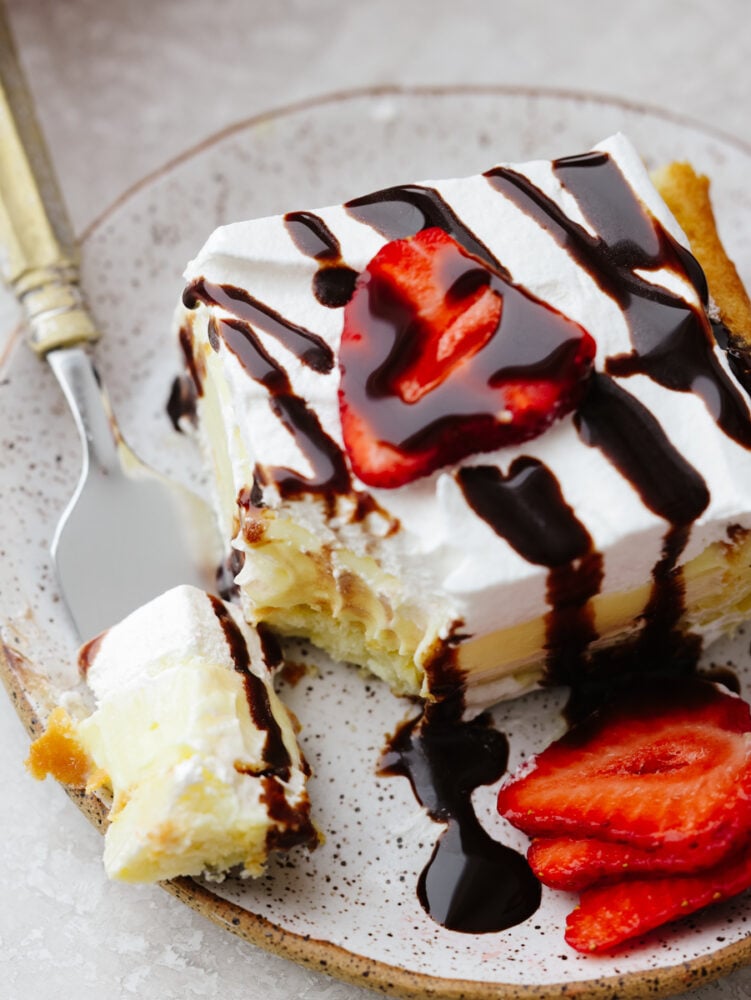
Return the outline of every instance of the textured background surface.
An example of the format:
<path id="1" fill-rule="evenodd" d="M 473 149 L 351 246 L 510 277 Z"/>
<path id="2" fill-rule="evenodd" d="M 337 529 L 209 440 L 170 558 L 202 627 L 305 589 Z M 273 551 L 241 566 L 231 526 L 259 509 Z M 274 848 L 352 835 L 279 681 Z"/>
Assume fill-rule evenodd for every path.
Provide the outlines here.
<path id="1" fill-rule="evenodd" d="M 176 154 L 232 122 L 303 97 L 374 83 L 504 83 L 555 86 L 596 92 L 667 108 L 751 142 L 751 61 L 748 57 L 751 32 L 745 0 L 661 0 L 633 0 L 629 5 L 592 0 L 505 2 L 480 0 L 460 5 L 438 0 L 381 0 L 376 5 L 332 0 L 265 3 L 253 0 L 130 0 L 117 6 L 96 0 L 10 0 L 11 19 L 77 231 L 81 231 L 131 184 Z M 138 997 L 144 1000 L 181 1000 L 193 997 L 346 1000 L 373 995 L 306 972 L 227 936 L 157 889 L 109 885 L 101 874 L 99 837 L 56 786 L 32 783 L 22 769 L 28 741 L 7 700 L 0 696 L 0 816 L 6 852 L 0 880 L 0 983 L 7 999 Z M 702 1000 L 733 1000 L 751 995 L 751 970 L 692 994 Z M 15 309 L 0 294 L 0 352 L 16 323 Z"/>

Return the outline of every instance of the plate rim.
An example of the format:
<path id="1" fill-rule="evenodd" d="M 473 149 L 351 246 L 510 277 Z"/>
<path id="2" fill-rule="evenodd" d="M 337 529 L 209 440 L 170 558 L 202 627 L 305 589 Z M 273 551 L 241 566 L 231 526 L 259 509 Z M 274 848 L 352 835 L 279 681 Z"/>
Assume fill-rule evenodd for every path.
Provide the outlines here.
<path id="1" fill-rule="evenodd" d="M 751 143 L 711 125 L 706 124 L 688 115 L 651 104 L 580 89 L 509 84 L 423 84 L 410 85 L 384 84 L 340 89 L 286 103 L 251 115 L 225 126 L 193 144 L 144 175 L 126 188 L 76 234 L 79 245 L 84 244 L 107 222 L 111 215 L 140 191 L 207 149 L 236 134 L 278 119 L 288 117 L 313 108 L 364 98 L 454 96 L 462 95 L 524 97 L 547 97 L 609 106 L 658 118 L 697 131 L 735 147 L 744 154 L 751 156 Z"/>
<path id="2" fill-rule="evenodd" d="M 618 998 L 637 1000 L 645 996 L 667 997 L 727 975 L 751 962 L 751 934 L 710 954 L 653 969 L 536 985 L 432 976 L 358 954 L 339 945 L 285 928 L 220 896 L 188 876 L 160 883 L 160 887 L 213 923 L 253 945 L 344 982 L 411 1000 L 557 1000 L 575 995 L 578 1000 L 602 1000 Z M 641 114 L 694 130 L 735 149 L 751 159 L 751 144 L 687 115 L 645 103 L 579 89 L 509 84 L 438 84 L 408 85 L 380 84 L 332 91 L 291 102 L 243 118 L 220 129 L 172 157 L 130 185 L 85 226 L 77 237 L 80 246 L 91 240 L 107 221 L 137 194 L 192 159 L 230 137 L 280 119 L 323 106 L 364 99 L 458 96 L 545 98 L 600 105 Z M 39 713 L 49 706 L 36 703 L 24 681 L 28 671 L 41 680 L 47 680 L 21 654 L 0 640 L 0 678 L 29 737 L 35 738 L 44 727 Z M 63 786 L 69 797 L 91 823 L 104 833 L 107 808 L 97 796 Z M 0 356 L 0 372 L 8 365 L 22 337 L 23 324 L 16 326 Z"/>

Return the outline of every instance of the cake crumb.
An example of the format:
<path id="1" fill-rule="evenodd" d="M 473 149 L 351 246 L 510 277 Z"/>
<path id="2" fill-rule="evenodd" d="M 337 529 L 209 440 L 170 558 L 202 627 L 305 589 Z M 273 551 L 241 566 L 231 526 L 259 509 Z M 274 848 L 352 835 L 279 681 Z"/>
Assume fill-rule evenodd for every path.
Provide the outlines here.
<path id="1" fill-rule="evenodd" d="M 75 725 L 64 708 L 56 707 L 51 714 L 44 733 L 32 743 L 26 765 L 32 776 L 38 780 L 44 780 L 49 774 L 67 786 L 79 788 L 86 788 L 92 768 L 92 762 L 78 740 Z"/>

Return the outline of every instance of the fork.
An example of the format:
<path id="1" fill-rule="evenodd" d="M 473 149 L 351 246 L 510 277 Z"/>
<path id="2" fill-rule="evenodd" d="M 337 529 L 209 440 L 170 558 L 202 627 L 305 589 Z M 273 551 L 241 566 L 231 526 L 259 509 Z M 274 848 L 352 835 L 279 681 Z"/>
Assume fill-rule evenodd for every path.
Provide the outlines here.
<path id="1" fill-rule="evenodd" d="M 33 109 L 33 102 L 19 64 L 4 10 L 0 3 L 0 246 L 2 275 L 23 306 L 27 322 L 27 340 L 37 355 L 48 361 L 70 406 L 83 448 L 83 466 L 77 487 L 55 531 L 51 551 L 62 595 L 80 639 L 89 640 L 151 598 L 179 583 L 208 588 L 213 555 L 211 540 L 212 513 L 198 497 L 143 464 L 125 442 L 117 426 L 108 398 L 87 348 L 99 338 L 99 332 L 88 311 L 80 289 L 76 242 Z"/>

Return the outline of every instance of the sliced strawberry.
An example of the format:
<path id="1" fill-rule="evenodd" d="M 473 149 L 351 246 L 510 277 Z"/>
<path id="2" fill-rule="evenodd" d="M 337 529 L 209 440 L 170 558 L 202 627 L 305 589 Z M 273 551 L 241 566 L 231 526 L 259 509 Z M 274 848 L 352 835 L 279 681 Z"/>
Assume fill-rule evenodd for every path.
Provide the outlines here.
<path id="1" fill-rule="evenodd" d="M 546 886 L 563 891 L 579 891 L 594 885 L 607 884 L 632 878 L 665 875 L 693 874 L 716 865 L 739 846 L 732 842 L 714 843 L 700 850 L 683 846 L 675 847 L 669 843 L 651 850 L 642 849 L 619 843 L 590 838 L 575 839 L 563 838 L 540 838 L 533 841 L 527 853 L 527 859 L 536 877 Z M 749 834 L 744 832 L 740 839 L 745 846 L 749 840 Z"/>
<path id="2" fill-rule="evenodd" d="M 751 887 L 751 852 L 745 851 L 709 870 L 690 876 L 629 880 L 617 884 L 588 889 L 581 894 L 580 905 L 568 916 L 565 939 L 576 950 L 588 953 L 612 950 L 624 942 L 668 922 L 690 914 L 710 904 L 732 897 Z"/>
<path id="3" fill-rule="evenodd" d="M 405 403 L 413 403 L 444 381 L 460 361 L 466 361 L 492 337 L 501 319 L 502 298 L 489 287 L 490 272 L 476 260 L 465 253 L 451 237 L 438 227 L 420 231 L 414 238 L 392 241 L 383 248 L 369 266 L 368 271 L 397 295 L 401 292 L 408 301 L 415 337 L 400 361 L 393 389 Z"/>
<path id="4" fill-rule="evenodd" d="M 501 788 L 497 805 L 502 816 L 532 836 L 592 837 L 645 849 L 664 848 L 693 855 L 699 867 L 703 853 L 733 846 L 751 827 L 751 711 L 742 700 L 707 682 L 682 680 L 678 691 L 675 682 L 651 687 L 617 706 L 597 713 L 553 744 Z"/>
<path id="5" fill-rule="evenodd" d="M 429 228 L 410 238 L 387 243 L 365 269 L 345 310 L 340 355 L 340 409 L 343 437 L 353 470 L 368 486 L 397 487 L 475 452 L 487 451 L 536 436 L 578 403 L 595 354 L 595 342 L 582 328 L 509 281 L 502 272 L 464 250 L 450 235 L 438 228 Z"/>

